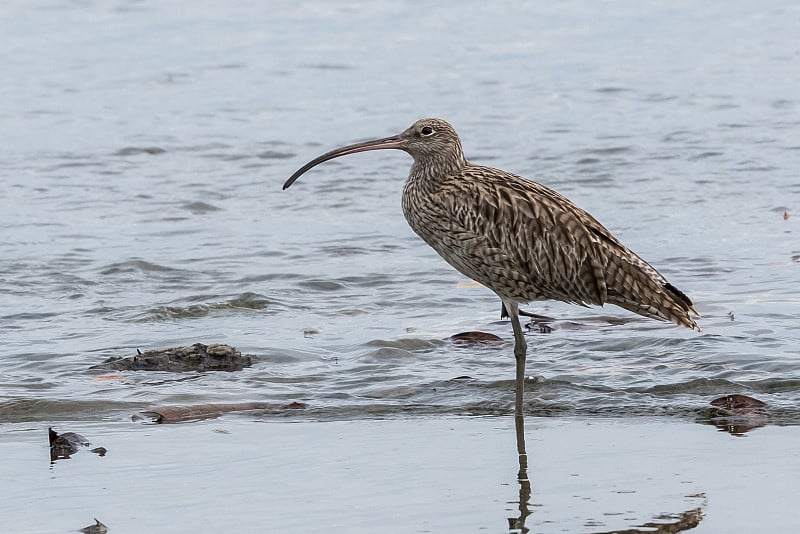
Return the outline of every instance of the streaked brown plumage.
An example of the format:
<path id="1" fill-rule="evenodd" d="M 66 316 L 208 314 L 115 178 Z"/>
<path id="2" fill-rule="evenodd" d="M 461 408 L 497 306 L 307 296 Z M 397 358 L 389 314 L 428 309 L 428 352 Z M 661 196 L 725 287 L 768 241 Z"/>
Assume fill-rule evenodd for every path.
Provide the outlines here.
<path id="1" fill-rule="evenodd" d="M 284 183 L 284 190 L 310 168 L 338 156 L 374 149 L 400 149 L 410 154 L 414 161 L 402 195 L 403 213 L 412 229 L 458 271 L 493 290 L 500 298 L 514 328 L 517 365 L 517 415 L 521 417 L 526 345 L 519 322 L 518 304 L 544 300 L 556 300 L 585 305 L 614 304 L 644 316 L 672 322 L 699 331 L 689 313 L 696 313 L 690 299 L 617 239 L 592 216 L 555 191 L 541 184 L 501 170 L 471 164 L 464 157 L 459 137 L 451 125 L 440 119 L 421 119 L 399 135 L 347 146 L 320 156 L 299 169 Z"/>

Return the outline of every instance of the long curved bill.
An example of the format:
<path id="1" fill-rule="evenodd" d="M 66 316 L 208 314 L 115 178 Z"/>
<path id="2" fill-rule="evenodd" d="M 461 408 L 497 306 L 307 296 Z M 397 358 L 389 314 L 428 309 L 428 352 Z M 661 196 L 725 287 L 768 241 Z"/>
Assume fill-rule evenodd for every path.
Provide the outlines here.
<path id="1" fill-rule="evenodd" d="M 350 145 L 333 150 L 314 159 L 309 162 L 296 171 L 283 185 L 283 190 L 287 189 L 303 174 L 314 167 L 326 161 L 333 159 L 337 157 L 365 151 L 384 149 L 403 149 L 403 139 L 398 135 L 389 137 L 363 142 Z"/>

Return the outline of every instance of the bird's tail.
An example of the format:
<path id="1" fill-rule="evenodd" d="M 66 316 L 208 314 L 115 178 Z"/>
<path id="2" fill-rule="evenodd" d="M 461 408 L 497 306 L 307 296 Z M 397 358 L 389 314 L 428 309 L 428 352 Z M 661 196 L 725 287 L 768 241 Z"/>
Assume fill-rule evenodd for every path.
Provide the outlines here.
<path id="1" fill-rule="evenodd" d="M 631 252 L 630 256 L 613 254 L 606 271 L 613 276 L 606 277 L 607 291 L 607 302 L 621 307 L 643 316 L 672 322 L 699 332 L 700 329 L 691 315 L 699 316 L 688 296 L 671 284 L 651 266 Z"/>

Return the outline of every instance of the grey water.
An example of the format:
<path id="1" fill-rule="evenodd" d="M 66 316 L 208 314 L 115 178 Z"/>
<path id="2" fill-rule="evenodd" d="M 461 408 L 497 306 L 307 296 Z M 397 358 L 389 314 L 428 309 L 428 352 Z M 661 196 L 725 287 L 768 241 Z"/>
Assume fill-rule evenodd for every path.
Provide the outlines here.
<path id="1" fill-rule="evenodd" d="M 422 116 L 440 116 L 457 127 L 470 161 L 502 168 L 554 187 L 592 214 L 696 302 L 702 334 L 638 317 L 615 307 L 589 309 L 548 302 L 527 308 L 553 318 L 551 332 L 530 329 L 526 412 L 532 415 L 667 416 L 695 420 L 715 396 L 742 392 L 769 403 L 774 424 L 800 424 L 800 70 L 799 7 L 793 2 L 522 3 L 288 2 L 10 1 L 0 7 L 0 126 L 0 422 L 122 421 L 146 405 L 252 401 L 304 403 L 308 408 L 291 416 L 341 420 L 407 414 L 508 414 L 513 408 L 512 334 L 495 295 L 453 271 L 408 228 L 400 211 L 400 192 L 411 161 L 400 151 L 360 154 L 321 165 L 285 192 L 280 185 L 296 168 L 323 151 L 360 140 L 397 133 Z M 88 368 L 107 358 L 197 342 L 227 343 L 256 358 L 254 366 L 235 373 L 102 375 Z M 461 346 L 448 341 L 451 334 L 475 330 L 491 332 L 507 340 L 495 346 Z"/>

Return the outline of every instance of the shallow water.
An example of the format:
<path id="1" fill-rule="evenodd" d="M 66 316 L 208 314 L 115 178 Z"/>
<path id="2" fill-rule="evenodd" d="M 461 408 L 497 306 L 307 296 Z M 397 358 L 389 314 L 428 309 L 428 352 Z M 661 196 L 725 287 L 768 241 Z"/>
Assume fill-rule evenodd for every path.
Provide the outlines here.
<path id="1" fill-rule="evenodd" d="M 458 330 L 484 330 L 512 339 L 491 291 L 470 286 L 409 231 L 399 210 L 399 193 L 411 160 L 401 152 L 359 155 L 323 165 L 283 192 L 280 184 L 300 164 L 330 147 L 398 131 L 420 116 L 441 115 L 458 127 L 469 158 L 537 178 L 575 199 L 692 297 L 703 315 L 701 335 L 631 316 L 620 309 L 589 310 L 546 302 L 533 309 L 555 318 L 554 333 L 531 332 L 529 413 L 692 414 L 715 395 L 747 391 L 770 403 L 781 422 L 800 421 L 798 229 L 800 218 L 800 119 L 796 87 L 800 84 L 792 3 L 716 4 L 690 16 L 671 4 L 645 11 L 633 4 L 599 14 L 574 5 L 499 10 L 476 4 L 414 12 L 385 2 L 337 8 L 316 2 L 267 12 L 255 2 L 223 10 L 210 2 L 191 10 L 145 2 L 109 6 L 62 2 L 33 5 L 20 2 L 6 7 L 4 110 L 0 114 L 11 135 L 0 149 L 4 238 L 0 244 L 4 416 L 16 420 L 116 418 L 143 403 L 267 400 L 307 402 L 314 417 L 351 417 L 366 412 L 506 413 L 512 404 L 512 347 L 456 347 L 446 340 Z M 108 357 L 195 342 L 226 342 L 258 357 L 258 365 L 239 374 L 208 374 L 186 382 L 172 376 L 129 374 L 117 382 L 99 381 L 86 368 Z"/>
<path id="2" fill-rule="evenodd" d="M 457 127 L 469 159 L 537 179 L 574 199 L 690 296 L 701 314 L 702 335 L 643 319 L 616 308 L 588 309 L 543 302 L 530 309 L 554 318 L 552 333 L 530 332 L 526 414 L 545 416 L 666 416 L 702 420 L 709 400 L 738 391 L 768 402 L 773 424 L 800 423 L 800 296 L 800 114 L 797 21 L 800 11 L 792 2 L 666 3 L 645 8 L 634 2 L 607 7 L 578 2 L 541 5 L 461 3 L 457 7 L 376 2 L 357 4 L 241 2 L 225 8 L 216 3 L 119 2 L 112 4 L 58 1 L 4 3 L 0 47 L 6 74 L 0 81 L 0 119 L 7 134 L 0 148 L 0 340 L 0 421 L 45 426 L 60 421 L 123 421 L 147 405 L 219 402 L 305 402 L 309 408 L 290 417 L 323 420 L 402 415 L 510 414 L 513 406 L 511 331 L 492 292 L 469 284 L 411 232 L 400 212 L 400 192 L 411 161 L 404 153 L 366 153 L 324 164 L 284 192 L 280 185 L 298 166 L 332 147 L 398 132 L 422 116 L 441 116 Z M 227 342 L 258 360 L 243 372 L 195 375 L 130 373 L 105 378 L 87 369 L 109 357 L 198 342 Z M 457 346 L 447 338 L 467 329 L 493 332 L 508 341 L 500 346 Z"/>
<path id="3" fill-rule="evenodd" d="M 508 438 L 514 433 L 511 417 L 427 417 L 284 423 L 243 416 L 185 425 L 134 427 L 128 423 L 86 423 L 82 426 L 95 444 L 109 449 L 105 458 L 83 451 L 68 459 L 48 464 L 47 446 L 39 431 L 15 425 L 12 440 L 0 435 L 0 454 L 16 461 L 0 464 L 3 480 L 18 491 L 9 492 L 0 506 L 2 525 L 14 525 L 13 532 L 35 533 L 72 532 L 99 519 L 115 534 L 127 532 L 422 532 L 503 532 L 522 517 L 528 530 L 539 534 L 570 532 L 631 532 L 646 524 L 675 524 L 691 513 L 702 518 L 693 533 L 794 532 L 800 524 L 793 488 L 800 473 L 798 427 L 767 427 L 742 439 L 717 432 L 713 428 L 662 418 L 527 418 L 531 493 L 520 507 L 520 487 L 516 480 L 517 460 Z"/>

